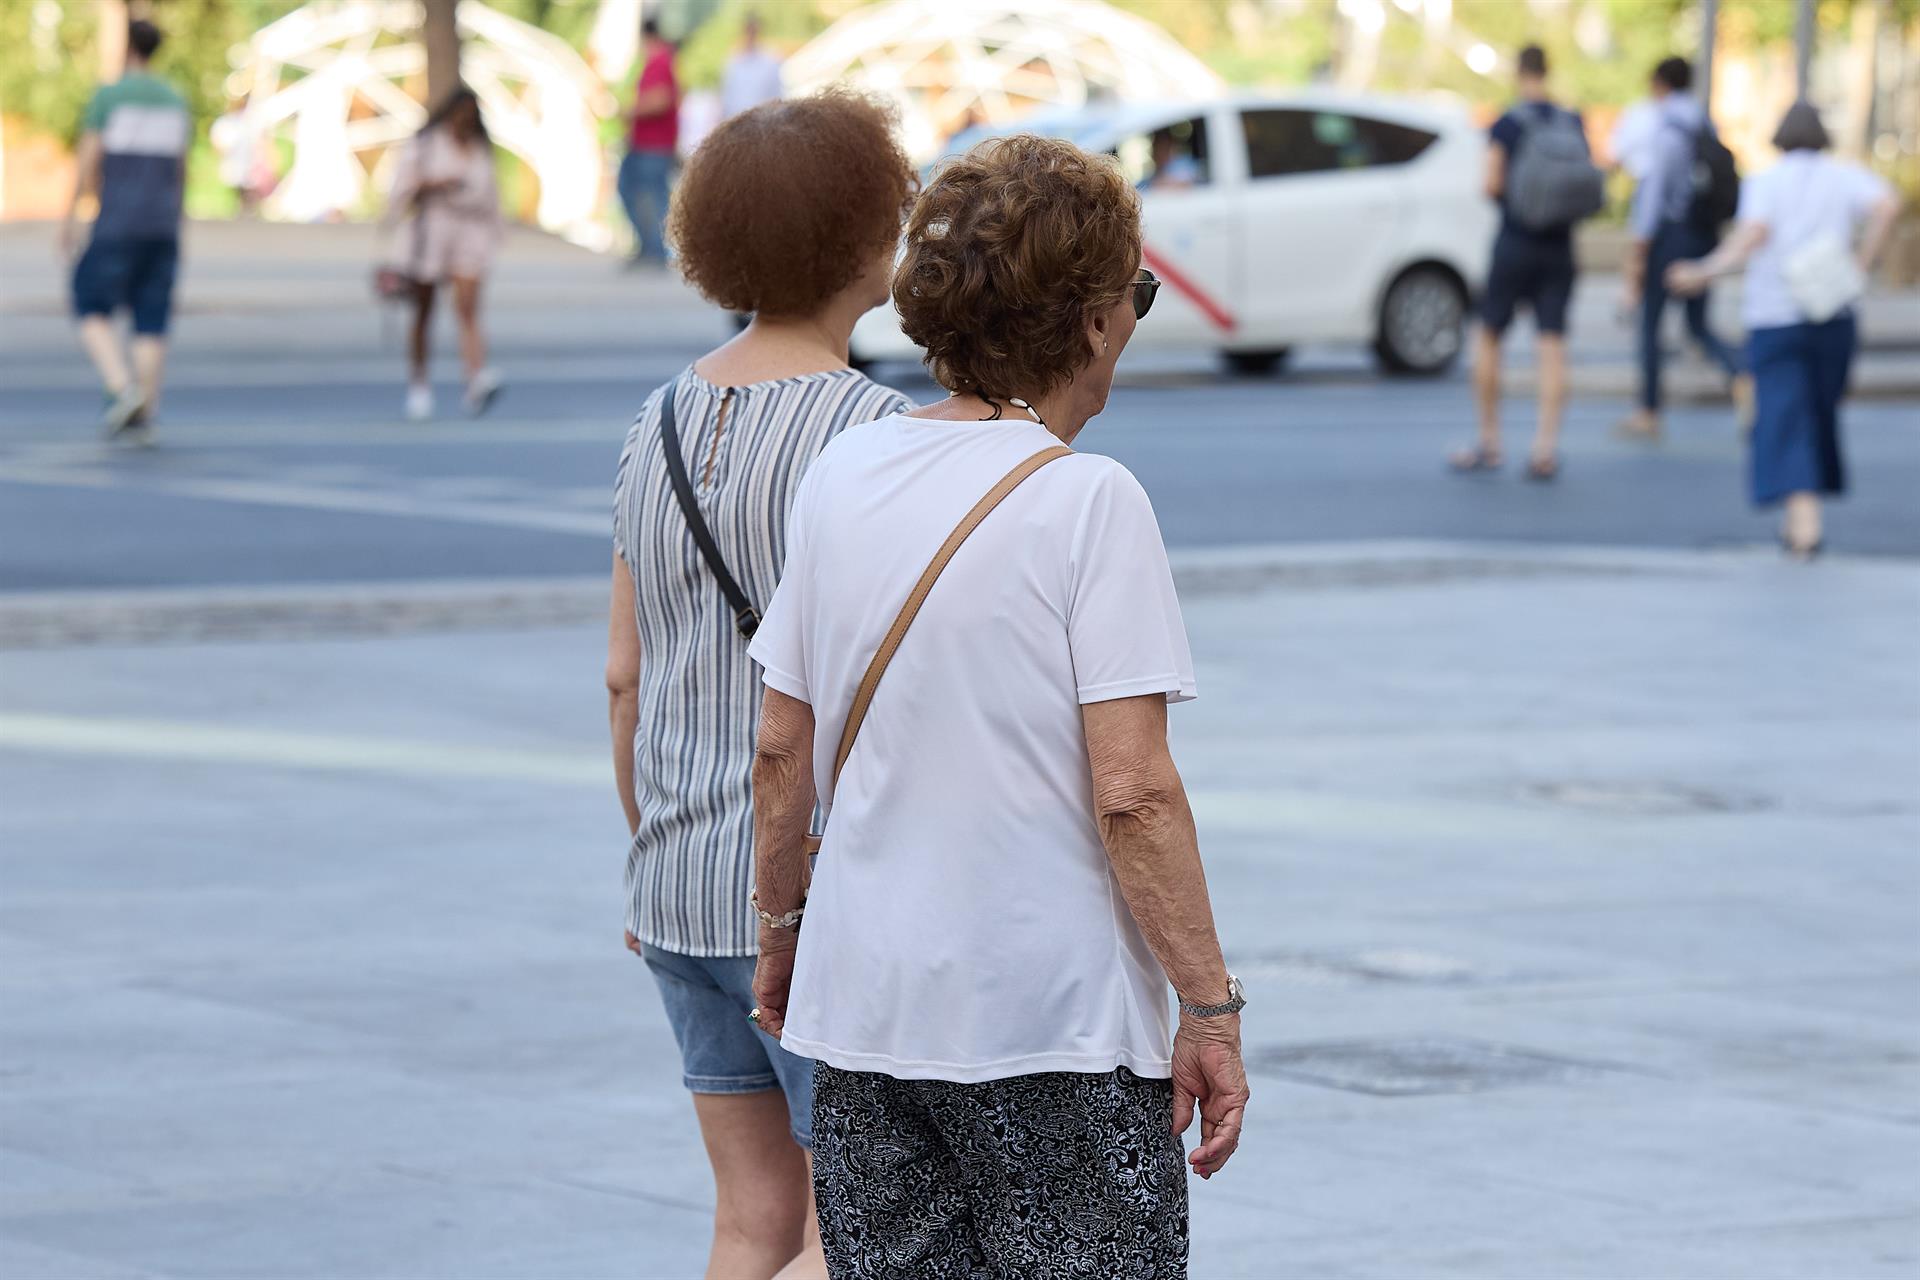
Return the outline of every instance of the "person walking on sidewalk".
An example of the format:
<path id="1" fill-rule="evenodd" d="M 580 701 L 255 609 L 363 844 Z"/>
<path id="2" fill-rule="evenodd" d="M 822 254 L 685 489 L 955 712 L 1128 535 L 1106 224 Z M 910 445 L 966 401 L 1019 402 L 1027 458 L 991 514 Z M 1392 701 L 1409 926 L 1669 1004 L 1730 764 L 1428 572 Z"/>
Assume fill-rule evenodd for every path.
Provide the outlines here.
<path id="1" fill-rule="evenodd" d="M 820 1230 L 835 1280 L 918 1277 L 1185 1276 L 1188 1195 L 1179 1137 L 1199 1105 L 1203 1137 L 1186 1162 L 1209 1178 L 1235 1153 L 1248 1094 L 1239 1045 L 1240 984 L 1222 962 L 1189 805 L 1167 747 L 1167 705 L 1195 695 L 1192 664 L 1164 545 L 1146 493 L 1117 461 L 1064 448 L 1105 405 L 1118 360 L 1158 286 L 1141 267 L 1140 201 L 1117 164 L 1058 140 L 1020 134 L 984 143 L 940 170 L 912 213 L 892 300 L 950 399 L 846 431 L 816 460 L 795 500 L 785 575 L 750 650 L 767 684 L 754 777 L 759 958 L 756 1019 L 791 1049 L 817 1059 L 814 1134 Z M 824 843 L 810 888 L 805 843 L 817 796 L 828 805 Z M 1168 978 L 1182 1001 L 1178 1031 L 1169 1037 Z"/>
<path id="2" fill-rule="evenodd" d="M 669 210 L 672 172 L 677 149 L 680 96 L 675 70 L 673 45 L 661 36 L 657 19 L 650 16 L 642 22 L 640 52 L 641 68 L 629 117 L 629 147 L 617 174 L 617 192 L 634 231 L 635 247 L 629 264 L 663 266 L 667 260 L 665 225 Z"/>
<path id="3" fill-rule="evenodd" d="M 503 387 L 499 373 L 489 364 L 487 343 L 481 320 L 482 291 L 504 232 L 491 142 L 476 94 L 464 85 L 452 91 L 400 153 L 385 218 L 390 266 L 412 283 L 413 316 L 409 332 L 409 385 L 405 407 L 409 420 L 421 421 L 433 416 L 433 395 L 428 371 L 433 313 L 440 284 L 450 284 L 467 381 L 465 405 L 474 416 L 487 412 Z"/>
<path id="4" fill-rule="evenodd" d="M 81 342 L 103 385 L 107 403 L 101 424 L 111 440 L 149 444 L 161 395 L 173 294 L 178 270 L 185 164 L 193 127 L 186 103 L 176 89 L 149 69 L 163 35 L 151 22 L 136 20 L 128 26 L 125 72 L 118 81 L 97 89 L 86 108 L 76 154 L 76 181 L 60 232 L 62 254 L 72 263 L 72 303 Z M 113 314 L 123 306 L 132 312 L 131 373 L 113 325 Z M 83 197 L 94 194 L 98 205 L 85 251 L 79 253 L 78 210 Z"/>
<path id="5" fill-rule="evenodd" d="M 1578 221 L 1601 207 L 1604 178 L 1592 161 L 1579 116 L 1552 103 L 1546 91 L 1547 61 L 1543 48 L 1531 44 L 1520 51 L 1517 70 L 1518 103 L 1492 125 L 1485 187 L 1489 197 L 1499 203 L 1501 216 L 1474 342 L 1473 373 L 1479 428 L 1476 445 L 1453 456 L 1452 466 L 1462 472 L 1497 470 L 1503 463 L 1500 420 L 1502 341 L 1518 306 L 1525 305 L 1534 317 L 1539 378 L 1539 418 L 1525 475 L 1540 482 L 1554 479 L 1559 472 L 1558 437 L 1567 397 L 1566 327 L 1576 268 L 1571 232 Z"/>
<path id="6" fill-rule="evenodd" d="M 756 938 L 752 905 L 752 759 L 761 695 L 745 642 L 777 584 L 787 554 L 788 512 L 809 463 L 843 428 L 907 408 L 908 400 L 848 367 L 848 343 L 856 319 L 885 299 L 889 269 L 915 176 L 883 106 L 838 92 L 757 107 L 717 127 L 691 159 L 672 216 L 680 269 L 714 304 L 754 315 L 746 331 L 704 356 L 649 398 L 628 435 L 617 470 L 608 679 L 616 779 L 629 827 L 626 942 L 652 972 L 674 1032 L 715 1180 L 717 1200 L 708 1276 L 716 1280 L 823 1275 L 805 1150 L 811 1142 L 813 1066 L 749 1024 Z"/>
<path id="7" fill-rule="evenodd" d="M 1846 485 L 1837 414 L 1857 342 L 1854 303 L 1864 291 L 1867 275 L 1891 234 L 1900 204 L 1889 184 L 1866 169 L 1824 156 L 1830 140 L 1813 106 L 1799 101 L 1787 111 L 1772 141 L 1783 157 L 1775 166 L 1745 182 L 1736 227 L 1723 245 L 1703 260 L 1676 262 L 1667 272 L 1667 286 L 1683 296 L 1700 296 L 1712 279 L 1746 268 L 1743 313 L 1748 330 L 1748 354 L 1757 384 L 1756 416 L 1751 441 L 1752 500 L 1761 507 L 1785 503 L 1780 539 L 1788 555 L 1804 560 L 1819 552 L 1823 541 L 1821 497 L 1844 493 Z"/>
<path id="8" fill-rule="evenodd" d="M 1665 272 L 1677 261 L 1702 257 L 1714 248 L 1738 186 L 1736 176 L 1703 106 L 1691 95 L 1692 69 L 1685 59 L 1670 56 L 1655 67 L 1650 86 L 1658 124 L 1648 149 L 1647 167 L 1636 188 L 1629 218 L 1633 238 L 1626 263 L 1626 305 L 1638 309 L 1639 403 L 1621 426 L 1622 433 L 1644 439 L 1657 439 L 1662 432 L 1662 322 L 1668 299 Z M 1723 369 L 1743 422 L 1751 418 L 1752 386 L 1737 352 L 1713 333 L 1708 320 L 1708 299 L 1704 291 L 1684 301 L 1686 327 L 1707 357 Z M 1704 187 L 1697 177 L 1703 167 L 1713 176 Z"/>
<path id="9" fill-rule="evenodd" d="M 761 29 L 758 16 L 750 11 L 743 20 L 740 46 L 729 59 L 724 70 L 721 89 L 722 120 L 729 119 L 765 102 L 778 101 L 784 94 L 781 62 L 760 43 Z"/>

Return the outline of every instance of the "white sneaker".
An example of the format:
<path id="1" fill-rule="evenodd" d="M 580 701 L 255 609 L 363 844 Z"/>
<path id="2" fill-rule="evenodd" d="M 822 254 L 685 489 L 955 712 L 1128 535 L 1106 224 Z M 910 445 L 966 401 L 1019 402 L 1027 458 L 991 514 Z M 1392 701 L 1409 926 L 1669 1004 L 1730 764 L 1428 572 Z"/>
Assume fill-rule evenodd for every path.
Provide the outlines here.
<path id="1" fill-rule="evenodd" d="M 488 365 L 474 375 L 466 391 L 465 402 L 469 413 L 477 417 L 486 413 L 500 393 L 503 387 L 503 381 L 497 370 Z"/>
<path id="2" fill-rule="evenodd" d="M 428 420 L 434 415 L 433 393 L 430 385 L 423 383 L 417 383 L 410 385 L 406 395 L 405 408 L 407 420 L 416 422 Z"/>
<path id="3" fill-rule="evenodd" d="M 145 406 L 144 397 L 137 384 L 131 383 L 118 393 L 109 397 L 100 424 L 110 440 L 119 440 L 129 429 L 142 419 Z"/>

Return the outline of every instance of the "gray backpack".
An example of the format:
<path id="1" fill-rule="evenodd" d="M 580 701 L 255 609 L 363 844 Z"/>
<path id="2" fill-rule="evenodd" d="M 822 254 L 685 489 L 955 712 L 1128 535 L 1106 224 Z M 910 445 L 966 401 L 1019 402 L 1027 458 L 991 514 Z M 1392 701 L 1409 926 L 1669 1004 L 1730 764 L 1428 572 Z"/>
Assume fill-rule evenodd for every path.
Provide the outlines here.
<path id="1" fill-rule="evenodd" d="M 1506 207 L 1512 219 L 1533 231 L 1565 228 L 1599 211 L 1605 204 L 1604 175 L 1592 160 L 1579 119 L 1567 112 L 1556 110 L 1544 121 L 1528 110 L 1517 113 L 1523 130 L 1506 176 Z"/>

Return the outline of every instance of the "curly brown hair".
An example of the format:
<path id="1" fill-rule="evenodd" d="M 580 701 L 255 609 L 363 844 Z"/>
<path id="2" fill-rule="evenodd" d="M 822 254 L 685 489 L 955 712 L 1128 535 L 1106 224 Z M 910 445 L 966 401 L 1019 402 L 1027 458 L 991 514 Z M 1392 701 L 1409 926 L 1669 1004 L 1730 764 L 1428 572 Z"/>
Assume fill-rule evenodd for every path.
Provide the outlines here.
<path id="1" fill-rule="evenodd" d="M 891 293 L 907 335 L 924 348 L 933 378 L 949 390 L 1000 398 L 1039 395 L 1068 380 L 1092 359 L 1085 337 L 1088 316 L 1112 307 L 1128 292 L 1141 258 L 1139 198 L 1111 157 L 1092 155 L 1063 140 L 1020 134 L 984 141 L 942 168 L 923 192 L 908 221 L 905 255 L 895 271 Z"/>
<path id="2" fill-rule="evenodd" d="M 877 100 L 841 89 L 806 97 L 760 105 L 720 125 L 703 140 L 686 167 L 673 197 L 668 229 L 684 277 L 707 299 L 728 310 L 783 316 L 811 315 L 860 274 L 878 253 L 894 243 L 917 182 L 914 169 L 893 136 L 894 114 Z"/>

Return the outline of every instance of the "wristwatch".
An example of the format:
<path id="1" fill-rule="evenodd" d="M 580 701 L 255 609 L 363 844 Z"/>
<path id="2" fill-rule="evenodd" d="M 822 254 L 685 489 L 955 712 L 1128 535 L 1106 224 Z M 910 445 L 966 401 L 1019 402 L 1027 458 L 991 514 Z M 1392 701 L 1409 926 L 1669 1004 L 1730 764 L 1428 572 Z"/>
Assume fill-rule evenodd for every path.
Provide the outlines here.
<path id="1" fill-rule="evenodd" d="M 1238 1013 L 1247 1003 L 1243 985 L 1237 976 L 1229 974 L 1228 989 L 1228 1000 L 1220 1004 L 1202 1006 L 1191 1004 L 1183 998 L 1179 1001 L 1180 1010 L 1189 1016 L 1197 1018 L 1212 1018 Z"/>

